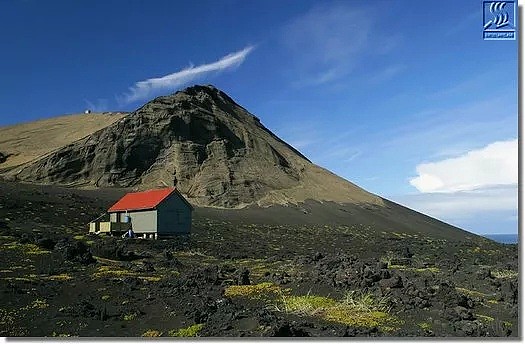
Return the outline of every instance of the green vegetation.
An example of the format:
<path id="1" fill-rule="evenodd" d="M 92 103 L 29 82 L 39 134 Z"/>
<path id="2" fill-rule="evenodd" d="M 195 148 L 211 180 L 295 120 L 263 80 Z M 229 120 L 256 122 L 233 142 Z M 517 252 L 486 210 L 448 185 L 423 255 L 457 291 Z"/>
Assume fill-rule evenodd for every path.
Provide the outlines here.
<path id="1" fill-rule="evenodd" d="M 492 317 L 486 315 L 478 314 L 473 314 L 477 317 L 476 318 L 484 322 L 493 322 L 495 319 Z"/>
<path id="2" fill-rule="evenodd" d="M 344 307 L 335 307 L 327 310 L 324 319 L 356 327 L 379 327 L 385 330 L 391 331 L 396 329 L 392 325 L 394 325 L 394 318 L 387 313 L 378 311 L 370 312 L 366 312 L 356 311 L 350 308 Z M 391 324 L 387 327 L 382 325 L 386 325 Z"/>
<path id="3" fill-rule="evenodd" d="M 409 267 L 405 265 L 398 265 L 394 264 L 390 265 L 389 263 L 388 267 L 389 269 L 393 269 L 405 271 L 411 271 L 419 273 L 427 272 L 438 273 L 442 270 L 436 267 L 427 267 L 421 268 Z"/>
<path id="4" fill-rule="evenodd" d="M 431 324 L 426 322 L 422 322 L 417 324 L 419 328 L 420 327 L 423 330 L 431 330 Z"/>
<path id="5" fill-rule="evenodd" d="M 44 309 L 48 307 L 49 307 L 49 305 L 45 300 L 37 299 L 30 304 L 24 307 L 20 308 L 21 311 L 26 311 L 32 309 Z"/>
<path id="6" fill-rule="evenodd" d="M 359 291 L 349 291 L 345 296 L 342 301 L 338 302 L 334 307 L 327 309 L 325 319 L 345 324 L 350 326 L 365 327 L 379 327 L 384 330 L 391 331 L 396 329 L 396 327 L 402 322 L 388 314 L 390 310 L 388 297 L 383 297 L 377 298 L 372 294 Z"/>
<path id="7" fill-rule="evenodd" d="M 10 250 L 16 250 L 20 251 L 25 254 L 30 255 L 36 255 L 49 254 L 50 252 L 51 251 L 44 250 L 34 244 L 22 244 L 18 243 L 13 243 L 5 244 L 4 243 L 3 248 Z"/>
<path id="8" fill-rule="evenodd" d="M 58 333 L 54 331 L 53 332 L 51 336 L 54 337 L 72 337 L 72 335 L 71 334 L 63 333 Z"/>
<path id="9" fill-rule="evenodd" d="M 76 240 L 82 241 L 88 245 L 92 245 L 96 242 L 93 240 L 88 240 L 88 238 L 84 235 L 76 235 L 72 237 Z"/>
<path id="10" fill-rule="evenodd" d="M 343 299 L 339 301 L 332 298 L 315 295 L 287 295 L 281 292 L 280 299 L 276 300 L 275 307 L 278 311 L 303 316 L 312 316 L 321 318 L 325 320 L 358 327 L 379 327 L 386 331 L 394 331 L 402 322 L 388 313 L 389 309 L 387 298 L 375 298 L 371 293 L 364 293 L 357 291 L 352 291 L 347 293 Z"/>
<path id="11" fill-rule="evenodd" d="M 100 266 L 97 270 L 93 275 L 93 277 L 97 278 L 110 277 L 121 277 L 136 276 L 136 273 L 126 270 L 120 268 L 116 268 L 109 266 Z"/>
<path id="12" fill-rule="evenodd" d="M 36 299 L 38 300 L 33 301 L 32 305 L 31 303 L 31 308 L 38 309 L 43 309 L 48 307 L 50 305 L 44 300 Z"/>
<path id="13" fill-rule="evenodd" d="M 110 295 L 104 295 L 100 298 L 102 299 L 100 300 L 107 301 L 111 298 Z"/>
<path id="14" fill-rule="evenodd" d="M 3 328 L 7 328 L 13 325 L 15 320 L 14 316 L 13 316 L 12 312 L 9 311 L 4 309 L 0 309 L 0 324 Z"/>
<path id="15" fill-rule="evenodd" d="M 254 299 L 268 298 L 275 297 L 284 291 L 277 285 L 269 282 L 266 282 L 253 285 L 236 285 L 228 286 L 225 290 L 224 295 L 227 297 L 242 297 Z"/>
<path id="16" fill-rule="evenodd" d="M 248 268 L 250 271 L 250 276 L 252 277 L 259 278 L 263 277 L 265 273 L 272 272 L 285 272 L 292 276 L 296 275 L 300 272 L 299 267 L 295 265 L 289 260 L 269 262 L 265 259 L 234 259 L 223 261 L 223 263 L 230 265 L 244 267 Z"/>
<path id="17" fill-rule="evenodd" d="M 162 334 L 163 333 L 157 330 L 150 329 L 146 331 L 140 336 L 145 337 L 160 337 Z"/>
<path id="18" fill-rule="evenodd" d="M 24 277 L 5 277 L 4 280 L 13 281 L 31 282 L 32 282 L 36 279 Z"/>
<path id="19" fill-rule="evenodd" d="M 54 281 L 68 281 L 74 278 L 69 275 L 70 274 L 61 274 L 48 276 L 46 275 L 29 274 L 25 277 L 6 277 L 2 278 L 5 280 L 11 281 L 32 282 L 41 280 Z"/>
<path id="20" fill-rule="evenodd" d="M 108 265 L 103 265 L 98 268 L 96 272 L 93 273 L 93 277 L 95 278 L 112 277 L 117 278 L 132 277 L 136 277 L 143 280 L 150 282 L 157 282 L 161 280 L 163 276 L 139 276 L 138 273 L 120 268 L 121 267 L 115 267 Z"/>
<path id="21" fill-rule="evenodd" d="M 57 281 L 67 281 L 72 279 L 73 278 L 69 275 L 64 273 L 62 274 L 48 276 L 47 279 Z"/>
<path id="22" fill-rule="evenodd" d="M 123 320 L 126 321 L 130 321 L 135 320 L 138 316 L 139 314 L 136 312 L 128 314 L 127 314 L 123 316 Z"/>
<path id="23" fill-rule="evenodd" d="M 483 248 L 480 246 L 476 246 L 476 247 L 468 249 L 469 252 L 472 253 L 479 253 L 492 255 L 497 253 L 497 251 L 492 249 Z"/>
<path id="24" fill-rule="evenodd" d="M 391 269 L 405 270 L 409 268 L 408 267 L 404 265 L 392 264 L 388 264 L 388 268 Z"/>
<path id="25" fill-rule="evenodd" d="M 195 324 L 185 328 L 184 328 L 177 330 L 171 330 L 168 332 L 168 336 L 173 337 L 194 337 L 198 336 L 198 334 L 202 329 L 204 326 L 204 324 Z"/>
<path id="26" fill-rule="evenodd" d="M 460 293 L 467 296 L 478 298 L 484 298 L 488 296 L 487 294 L 474 290 L 470 290 L 465 288 L 459 287 L 454 288 Z"/>
<path id="27" fill-rule="evenodd" d="M 106 278 L 104 277 L 115 278 L 134 277 L 150 282 L 159 282 L 163 277 L 159 275 L 155 276 L 142 276 L 138 275 L 138 273 L 124 269 L 119 267 L 115 267 L 107 265 L 99 267 L 96 272 L 92 273 L 94 278 Z"/>
<path id="28" fill-rule="evenodd" d="M 391 234 L 397 237 L 402 239 L 408 237 L 409 235 L 407 233 L 399 232 L 400 233 L 396 232 L 391 232 Z"/>
<path id="29" fill-rule="evenodd" d="M 424 268 L 414 268 L 414 270 L 412 271 L 419 272 L 424 272 L 428 271 L 434 273 L 439 273 L 440 271 L 440 269 L 436 267 L 428 267 Z"/>
<path id="30" fill-rule="evenodd" d="M 399 320 L 387 313 L 389 309 L 386 298 L 376 299 L 372 294 L 352 291 L 347 293 L 344 299 L 339 301 L 326 297 L 312 295 L 300 296 L 283 296 L 281 309 L 285 312 L 305 316 L 315 316 L 326 320 L 357 327 L 379 327 L 384 330 L 391 331 L 395 330 L 397 325 L 402 324 Z"/>
<path id="31" fill-rule="evenodd" d="M 22 325 L 20 325 L 20 319 L 24 317 L 24 313 L 32 307 L 32 305 L 30 305 L 20 308 L 4 309 L 0 308 L 0 330 L 3 335 L 8 334 L 8 336 L 17 337 L 27 336 L 27 329 Z"/>
<path id="32" fill-rule="evenodd" d="M 377 298 L 370 293 L 366 293 L 358 291 L 351 291 L 346 293 L 343 303 L 353 308 L 353 309 L 367 312 L 380 311 L 385 312 L 389 312 L 390 308 L 388 304 L 390 300 L 386 297 L 381 297 Z"/>
<path id="33" fill-rule="evenodd" d="M 161 280 L 163 278 L 159 276 L 138 276 L 139 279 L 145 280 L 149 282 L 157 282 Z"/>
<path id="34" fill-rule="evenodd" d="M 293 313 L 298 315 L 307 316 L 313 316 L 321 313 L 327 309 L 335 307 L 338 303 L 336 301 L 330 298 L 320 296 L 308 295 L 303 296 L 283 296 L 282 299 L 283 307 L 283 311 L 287 313 Z"/>
<path id="35" fill-rule="evenodd" d="M 518 272 L 517 271 L 509 270 L 493 270 L 495 271 L 491 271 L 491 275 L 496 278 L 501 279 L 509 278 L 513 278 L 518 276 Z"/>
<path id="36" fill-rule="evenodd" d="M 387 264 L 388 269 L 393 269 L 406 271 L 410 271 L 418 273 L 428 272 L 435 273 L 439 273 L 440 269 L 436 267 L 413 267 L 405 265 L 397 264 L 392 264 L 393 261 L 399 260 L 392 251 L 388 251 L 386 255 L 380 258 L 380 261 Z M 416 266 L 421 266 L 423 261 L 421 257 L 414 259 L 412 264 Z"/>
<path id="37" fill-rule="evenodd" d="M 390 268 L 392 260 L 395 259 L 394 253 L 392 251 L 388 251 L 386 256 L 381 257 L 380 260 L 380 261 L 386 263 Z"/>
<path id="38" fill-rule="evenodd" d="M 365 293 L 357 291 L 351 291 L 347 293 L 343 299 L 339 301 L 332 298 L 316 295 L 290 295 L 290 289 L 284 289 L 272 283 L 267 282 L 254 285 L 237 285 L 226 287 L 224 295 L 228 297 L 241 297 L 256 300 L 263 300 L 272 304 L 279 311 L 286 313 L 295 314 L 301 316 L 310 316 L 319 317 L 325 320 L 345 324 L 350 326 L 365 327 L 379 327 L 386 331 L 393 331 L 402 322 L 389 314 L 388 299 L 385 297 L 377 298 L 370 293 Z"/>

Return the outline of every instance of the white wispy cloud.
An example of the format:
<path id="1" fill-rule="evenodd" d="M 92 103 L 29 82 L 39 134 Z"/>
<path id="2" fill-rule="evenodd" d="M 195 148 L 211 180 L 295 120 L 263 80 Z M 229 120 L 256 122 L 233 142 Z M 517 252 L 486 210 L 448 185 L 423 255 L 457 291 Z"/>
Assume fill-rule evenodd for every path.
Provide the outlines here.
<path id="1" fill-rule="evenodd" d="M 371 6 L 359 6 L 342 2 L 344 3 L 327 4 L 323 3 L 312 8 L 307 12 L 294 18 L 282 29 L 281 40 L 285 48 L 290 54 L 290 60 L 294 62 L 290 67 L 295 78 L 292 82 L 292 86 L 315 86 L 343 79 L 358 66 L 366 62 L 366 56 L 384 55 L 394 50 L 403 42 L 403 37 L 393 32 L 379 32 L 375 25 L 378 11 Z"/>
<path id="2" fill-rule="evenodd" d="M 177 72 L 167 75 L 161 77 L 153 78 L 137 82 L 133 86 L 129 88 L 129 91 L 117 99 L 118 102 L 124 104 L 146 99 L 159 91 L 173 90 L 180 86 L 188 83 L 200 77 L 213 72 L 217 72 L 238 67 L 242 64 L 248 55 L 255 47 L 249 46 L 241 50 L 227 55 L 212 63 L 195 66 L 192 65 Z"/>
<path id="3" fill-rule="evenodd" d="M 387 54 L 393 51 L 405 42 L 405 37 L 399 33 L 393 33 L 383 34 L 383 37 L 379 38 L 376 45 L 374 50 L 378 54 Z"/>
<path id="4" fill-rule="evenodd" d="M 330 151 L 325 153 L 325 156 L 330 159 L 334 159 L 346 162 L 350 162 L 358 157 L 362 154 L 361 150 L 356 148 L 356 147 L 344 145 L 335 145 Z"/>
<path id="5" fill-rule="evenodd" d="M 287 142 L 307 156 L 312 162 L 327 166 L 334 163 L 346 165 L 362 156 L 366 147 L 352 142 L 348 142 L 348 139 L 356 135 L 356 133 L 365 130 L 362 125 L 356 124 L 346 130 L 341 130 L 341 132 L 334 132 L 327 121 L 315 121 L 311 120 L 303 123 L 293 122 L 287 122 L 283 123 L 281 128 L 277 129 L 276 133 Z"/>
<path id="6" fill-rule="evenodd" d="M 410 179 L 410 184 L 415 187 L 421 192 L 425 193 L 430 192 L 453 192 L 474 190 L 488 187 L 496 185 L 510 185 L 517 184 L 518 180 L 518 139 L 513 140 L 494 142 L 481 149 L 470 151 L 458 157 L 443 160 L 435 162 L 421 164 L 417 166 L 418 177 Z"/>
<path id="7" fill-rule="evenodd" d="M 405 68 L 405 66 L 403 65 L 391 65 L 371 76 L 368 80 L 369 83 L 374 84 L 379 84 L 387 81 L 391 79 L 402 72 Z"/>
<path id="8" fill-rule="evenodd" d="M 94 102 L 93 102 L 87 99 L 83 99 L 87 107 L 87 109 L 96 112 L 104 112 L 109 110 L 109 102 L 107 99 L 103 98 L 99 98 Z"/>
<path id="9" fill-rule="evenodd" d="M 458 24 L 451 27 L 443 27 L 443 33 L 445 37 L 456 36 L 463 34 L 462 30 L 463 31 L 470 29 L 476 28 L 476 24 L 478 24 L 481 17 L 482 17 L 481 8 L 476 11 L 474 11 L 468 15 L 461 13 L 459 18 L 454 22 Z"/>
<path id="10" fill-rule="evenodd" d="M 481 90 L 485 90 L 487 84 L 494 83 L 499 83 L 502 76 L 491 70 L 488 71 L 480 72 L 470 77 L 460 81 L 451 81 L 451 84 L 447 88 L 440 89 L 426 95 L 427 98 L 432 101 L 439 101 L 443 99 L 448 99 L 448 97 L 469 94 L 477 94 Z"/>
<path id="11" fill-rule="evenodd" d="M 309 140 L 305 139 L 303 140 L 297 140 L 289 141 L 288 143 L 292 146 L 297 149 L 302 149 L 307 147 L 310 146 L 316 142 L 318 141 L 314 140 Z"/>
<path id="12" fill-rule="evenodd" d="M 504 97 L 495 97 L 488 100 L 470 102 L 447 108 L 429 108 L 413 114 L 405 116 L 403 122 L 377 132 L 378 137 L 385 137 L 387 140 L 378 140 L 381 144 L 383 149 L 398 150 L 402 148 L 416 157 L 424 156 L 434 158 L 440 155 L 450 156 L 454 153 L 462 153 L 477 148 L 488 142 L 494 142 L 504 137 L 512 137 L 517 135 L 517 117 L 516 110 Z M 498 112 L 498 116 L 493 115 Z"/>

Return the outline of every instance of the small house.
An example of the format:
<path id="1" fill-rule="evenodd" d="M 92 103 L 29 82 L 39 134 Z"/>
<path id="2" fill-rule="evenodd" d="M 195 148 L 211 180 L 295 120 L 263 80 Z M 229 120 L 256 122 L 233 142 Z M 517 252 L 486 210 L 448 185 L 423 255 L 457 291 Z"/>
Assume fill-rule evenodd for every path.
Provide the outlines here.
<path id="1" fill-rule="evenodd" d="M 112 206 L 108 209 L 109 217 L 109 232 L 113 227 L 118 231 L 127 230 L 130 226 L 137 237 L 150 238 L 160 238 L 183 234 L 189 234 L 191 229 L 193 206 L 174 188 L 160 189 L 129 193 L 124 196 Z"/>

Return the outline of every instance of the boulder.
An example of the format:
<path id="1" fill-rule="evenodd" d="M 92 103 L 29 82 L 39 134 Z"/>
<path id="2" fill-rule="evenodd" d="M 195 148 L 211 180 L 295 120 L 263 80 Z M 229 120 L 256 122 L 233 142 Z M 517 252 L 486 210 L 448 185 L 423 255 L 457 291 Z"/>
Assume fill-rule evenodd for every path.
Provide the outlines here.
<path id="1" fill-rule="evenodd" d="M 396 275 L 388 279 L 386 279 L 379 281 L 379 283 L 382 289 L 393 288 L 401 288 L 403 287 L 403 283 L 402 278 L 398 275 Z"/>

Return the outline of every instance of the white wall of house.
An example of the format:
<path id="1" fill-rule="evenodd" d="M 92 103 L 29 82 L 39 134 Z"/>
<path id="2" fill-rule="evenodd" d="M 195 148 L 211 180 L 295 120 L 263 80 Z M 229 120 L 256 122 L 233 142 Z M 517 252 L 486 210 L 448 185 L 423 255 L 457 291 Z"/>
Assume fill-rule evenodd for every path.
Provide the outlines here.
<path id="1" fill-rule="evenodd" d="M 144 233 L 157 233 L 157 210 L 146 210 L 144 211 L 129 211 L 126 215 L 130 217 L 132 230 L 137 234 Z M 110 222 L 124 222 L 126 214 L 125 212 L 120 212 L 116 213 L 110 213 Z"/>

